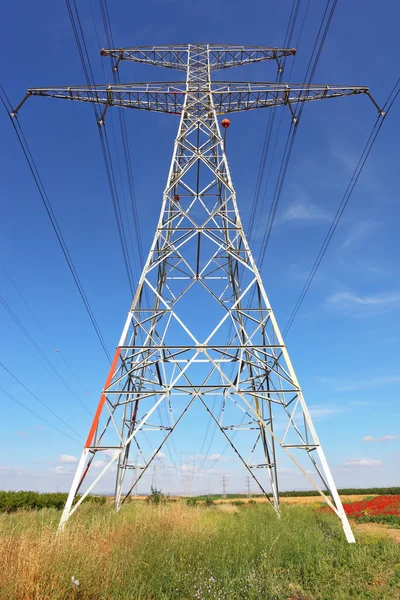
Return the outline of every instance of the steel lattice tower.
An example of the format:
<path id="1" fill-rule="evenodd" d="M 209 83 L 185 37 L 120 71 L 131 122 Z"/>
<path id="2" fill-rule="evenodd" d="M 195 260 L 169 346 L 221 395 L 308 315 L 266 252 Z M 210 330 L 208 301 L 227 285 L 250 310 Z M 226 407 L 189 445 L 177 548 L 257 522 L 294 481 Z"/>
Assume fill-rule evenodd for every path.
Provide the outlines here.
<path id="1" fill-rule="evenodd" d="M 292 104 L 369 92 L 368 88 L 302 84 L 212 82 L 211 71 L 272 59 L 279 62 L 294 53 L 293 49 L 196 44 L 104 50 L 100 54 L 116 59 L 115 70 L 122 59 L 180 70 L 186 72 L 186 82 L 29 89 L 25 98 L 35 95 L 98 103 L 104 106 L 100 125 L 109 106 L 127 107 L 181 115 L 157 228 L 84 448 L 60 523 L 60 529 L 109 469 L 115 470 L 115 508 L 120 508 L 195 400 L 200 402 L 275 509 L 279 513 L 277 450 L 285 452 L 339 517 L 348 542 L 355 541 L 293 367 L 242 226 L 217 115 L 258 108 L 288 105 L 294 118 Z M 146 456 L 139 441 L 142 433 L 151 431 L 158 440 L 151 455 Z M 98 453 L 107 459 L 96 477 L 88 475 Z M 218 416 L 210 407 L 210 398 L 218 396 L 222 410 Z M 166 406 L 167 424 L 160 419 L 161 406 Z M 266 473 L 270 492 L 258 473 Z M 313 474 L 303 465 L 302 456 L 308 460 Z M 141 465 L 134 464 L 137 453 L 141 458 Z M 123 486 L 128 471 L 129 486 Z M 74 503 L 78 491 L 84 494 Z"/>

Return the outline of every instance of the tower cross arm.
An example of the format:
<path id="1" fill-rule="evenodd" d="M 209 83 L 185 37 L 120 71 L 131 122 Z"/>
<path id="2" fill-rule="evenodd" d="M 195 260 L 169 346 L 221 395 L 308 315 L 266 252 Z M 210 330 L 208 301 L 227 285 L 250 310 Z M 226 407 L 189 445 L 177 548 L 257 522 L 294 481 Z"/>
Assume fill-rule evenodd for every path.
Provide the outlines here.
<path id="1" fill-rule="evenodd" d="M 139 47 L 112 49 L 101 49 L 99 54 L 116 59 L 114 70 L 117 70 L 120 61 L 125 60 L 147 64 L 179 70 L 186 71 L 187 67 L 188 45 L 159 45 L 148 47 Z"/>
<path id="2" fill-rule="evenodd" d="M 191 47 L 187 45 L 160 45 L 149 47 L 139 47 L 112 49 L 102 49 L 100 52 L 102 56 L 108 56 L 117 60 L 117 62 L 114 68 L 116 70 L 120 61 L 125 60 L 148 64 L 163 67 L 186 71 L 188 53 Z M 278 48 L 255 46 L 233 45 L 208 45 L 210 70 L 215 70 L 242 65 L 250 63 L 273 59 L 278 61 L 281 58 L 293 55 L 297 52 L 295 48 Z"/>
<path id="3" fill-rule="evenodd" d="M 253 46 L 236 46 L 232 45 L 217 46 L 209 45 L 210 70 L 216 70 L 239 66 L 251 63 L 274 59 L 279 63 L 279 59 L 293 55 L 297 52 L 295 48 L 277 48 Z"/>
<path id="4" fill-rule="evenodd" d="M 360 94 L 369 94 L 369 88 L 364 86 L 313 85 L 307 84 L 249 83 L 233 82 L 223 82 L 213 85 L 213 98 L 216 111 L 221 114 L 227 113 L 275 106 L 288 105 L 299 103 Z"/>
<path id="5" fill-rule="evenodd" d="M 190 91 L 185 90 L 187 85 L 183 82 L 161 83 L 139 83 L 73 87 L 29 88 L 25 97 L 12 114 L 16 115 L 20 107 L 29 96 L 43 96 L 103 105 L 105 110 L 110 106 L 138 109 L 173 114 L 181 114 L 185 103 L 185 98 L 187 94 L 204 97 L 211 93 L 215 110 L 219 114 L 279 106 L 318 100 L 361 94 L 367 94 L 376 105 L 369 93 L 368 87 L 362 86 L 311 85 L 293 84 L 225 82 L 211 84 L 211 90 L 202 83 L 191 87 Z"/>
<path id="6" fill-rule="evenodd" d="M 23 102 L 30 96 L 42 96 L 103 105 L 105 109 L 110 106 L 114 106 L 175 114 L 180 114 L 184 103 L 186 88 L 185 83 L 181 82 L 171 83 L 140 83 L 90 86 L 76 86 L 44 88 L 29 88 L 22 103 L 15 109 L 13 114 L 17 113 Z"/>

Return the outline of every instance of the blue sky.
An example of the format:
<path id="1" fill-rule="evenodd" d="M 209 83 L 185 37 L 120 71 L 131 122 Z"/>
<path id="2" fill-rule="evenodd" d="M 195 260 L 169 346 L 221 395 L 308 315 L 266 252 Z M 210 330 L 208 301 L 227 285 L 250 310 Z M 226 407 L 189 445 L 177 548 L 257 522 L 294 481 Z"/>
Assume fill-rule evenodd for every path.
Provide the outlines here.
<path id="1" fill-rule="evenodd" d="M 400 433 L 398 345 L 400 339 L 399 234 L 398 172 L 399 106 L 397 102 L 383 128 L 325 258 L 286 341 L 338 486 L 398 485 Z M 0 225 L 0 271 L 0 292 L 46 356 L 74 390 L 74 396 L 61 385 L 4 308 L 0 307 L 0 361 L 84 437 L 109 367 L 78 295 L 6 114 L 0 115 L 0 172 L 3 210 Z M 20 113 L 20 119 L 60 225 L 110 352 L 118 341 L 130 299 L 93 112 L 85 105 L 32 97 Z M 376 116 L 374 107 L 364 96 L 310 104 L 305 106 L 262 273 L 267 291 L 282 329 L 287 321 L 353 171 Z M 282 46 L 292 2 L 253 2 L 246 11 L 238 0 L 196 3 L 151 0 L 147 3 L 109 2 L 114 40 L 119 47 L 196 41 Z M 1 44 L 4 57 L 1 80 L 14 105 L 29 87 L 85 83 L 65 4 L 46 1 L 34 5 L 23 0 L 18 7 L 4 6 Z M 400 9 L 392 0 L 339 2 L 313 82 L 368 85 L 379 104 L 383 103 L 398 76 L 396 33 Z M 34 417 L 0 392 L 0 487 L 51 490 L 68 488 L 80 446 Z M 125 111 L 144 251 L 148 251 L 158 214 L 178 122 L 177 117 Z M 228 157 L 245 228 L 249 220 L 268 115 L 267 110 L 232 116 L 228 137 Z M 204 461 L 207 469 L 197 475 L 192 491 L 219 491 L 221 473 L 227 473 L 230 490 L 244 489 L 244 474 L 227 451 L 221 456 L 226 444 L 216 435 Z M 302 81 L 325 4 L 311 0 L 290 80 Z M 289 122 L 289 114 L 284 113 L 270 185 L 266 190 L 262 214 L 250 243 L 257 258 Z M 56 426 L 67 430 L 1 368 L 0 386 Z M 121 81 L 174 80 L 175 72 L 125 63 L 120 68 Z M 105 82 L 88 2 L 78 2 L 97 81 Z M 176 445 L 178 453 L 190 452 L 198 457 L 208 422 L 205 414 L 195 436 L 188 426 L 177 431 Z M 265 64 L 223 72 L 221 79 L 275 81 L 275 66 Z M 182 491 L 182 469 L 167 455 L 158 469 L 157 480 L 167 491 Z M 282 488 L 307 487 L 285 462 L 281 465 Z M 98 4 L 92 0 L 101 45 L 106 45 Z M 109 65 L 104 58 L 106 79 L 112 80 Z M 135 274 L 142 267 L 135 254 Z M 294 39 L 299 39 L 300 17 Z M 89 407 L 84 411 L 76 396 Z M 151 477 L 142 484 L 144 492 Z"/>

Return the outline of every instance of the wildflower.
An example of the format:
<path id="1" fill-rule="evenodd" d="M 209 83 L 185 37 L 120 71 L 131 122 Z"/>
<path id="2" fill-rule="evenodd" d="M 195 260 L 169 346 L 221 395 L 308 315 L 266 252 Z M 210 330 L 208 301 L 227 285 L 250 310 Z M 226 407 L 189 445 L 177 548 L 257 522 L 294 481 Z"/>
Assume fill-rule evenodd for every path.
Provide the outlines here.
<path id="1" fill-rule="evenodd" d="M 344 509 L 347 515 L 355 518 L 363 516 L 392 515 L 400 516 L 400 495 L 388 495 L 384 496 L 377 496 L 370 500 L 363 500 L 343 505 Z M 326 508 L 324 507 L 323 511 L 325 512 Z"/>

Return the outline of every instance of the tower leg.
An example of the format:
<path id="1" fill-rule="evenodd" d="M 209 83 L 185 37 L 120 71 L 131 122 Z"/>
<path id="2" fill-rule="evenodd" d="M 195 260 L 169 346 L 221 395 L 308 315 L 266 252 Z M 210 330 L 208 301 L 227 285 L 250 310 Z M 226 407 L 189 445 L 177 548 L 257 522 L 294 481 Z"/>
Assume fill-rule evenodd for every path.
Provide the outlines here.
<path id="1" fill-rule="evenodd" d="M 353 532 L 351 528 L 346 514 L 344 510 L 342 502 L 339 495 L 334 481 L 328 464 L 321 446 L 318 446 L 316 450 L 328 485 L 330 494 L 335 505 L 337 510 L 337 513 L 342 523 L 343 530 L 346 538 L 349 543 L 355 543 L 356 541 Z"/>
<path id="2" fill-rule="evenodd" d="M 59 523 L 58 530 L 60 532 L 64 530 L 66 522 L 69 518 L 72 505 L 76 496 L 77 491 L 80 485 L 84 471 L 87 458 L 88 452 L 87 448 L 84 448 L 78 465 L 64 509 Z"/>

